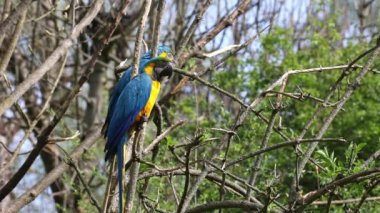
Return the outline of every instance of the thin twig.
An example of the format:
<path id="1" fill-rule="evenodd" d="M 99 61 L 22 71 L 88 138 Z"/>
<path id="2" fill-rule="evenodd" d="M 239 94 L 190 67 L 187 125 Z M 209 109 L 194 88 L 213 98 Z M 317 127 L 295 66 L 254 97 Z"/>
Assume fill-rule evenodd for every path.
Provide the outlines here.
<path id="1" fill-rule="evenodd" d="M 26 124 L 28 128 L 29 127 L 31 126 L 31 122 L 29 116 L 24 112 L 22 108 L 17 101 L 14 105 L 16 109 L 16 110 L 20 115 Z M 12 86 L 5 73 L 3 73 L 3 78 L 6 84 L 9 89 L 12 89 Z"/>
<path id="2" fill-rule="evenodd" d="M 109 201 L 112 200 L 111 190 L 112 186 L 113 173 L 115 166 L 116 162 L 114 157 L 110 163 L 110 165 L 108 177 L 106 188 L 106 189 L 102 206 L 102 213 L 106 213 L 109 205 Z"/>
<path id="3" fill-rule="evenodd" d="M 342 205 L 347 204 L 360 202 L 362 198 L 352 198 L 354 199 L 337 200 L 335 200 L 331 201 L 331 204 L 334 205 Z M 376 197 L 368 197 L 364 200 L 367 202 L 372 201 L 376 201 L 377 203 L 380 199 L 380 196 Z M 310 205 L 326 205 L 327 203 L 327 201 L 315 201 Z"/>
<path id="4" fill-rule="evenodd" d="M 260 149 L 264 149 L 267 147 L 272 131 L 275 121 L 276 116 L 278 112 L 277 108 L 276 110 L 275 108 L 272 112 L 269 123 L 264 134 L 261 145 L 260 144 Z M 248 182 L 249 185 L 255 185 L 256 180 L 261 163 L 263 157 L 261 156 L 263 155 L 259 155 L 255 160 L 252 165 L 251 168 L 251 173 Z M 250 188 L 247 188 L 246 199 L 248 200 L 250 196 L 251 190 Z"/>
<path id="5" fill-rule="evenodd" d="M 361 166 L 361 168 L 365 168 L 369 166 L 369 164 L 375 160 L 380 157 L 380 149 L 378 150 L 369 157 Z"/>
<path id="6" fill-rule="evenodd" d="M 76 131 L 73 135 L 68 137 L 62 138 L 49 138 L 48 141 L 49 143 L 53 143 L 60 142 L 69 141 L 79 137 L 80 135 L 79 131 Z"/>
<path id="7" fill-rule="evenodd" d="M 2 16 L 0 17 L 0 21 L 4 21 L 8 17 L 11 10 L 11 4 L 12 6 L 11 2 L 13 1 L 9 0 L 5 0 L 3 4 Z M 0 34 L 0 46 L 2 46 L 3 41 L 6 35 L 7 34 Z"/>
<path id="8" fill-rule="evenodd" d="M 147 154 L 152 151 L 154 147 L 158 144 L 170 133 L 176 128 L 180 126 L 181 126 L 187 122 L 186 120 L 181 120 L 177 122 L 169 127 L 162 133 L 158 136 L 149 144 L 147 148 L 145 148 L 143 152 L 142 151 L 143 156 Z"/>
<path id="9" fill-rule="evenodd" d="M 185 182 L 183 190 L 181 199 L 177 208 L 177 212 L 179 213 L 182 210 L 184 202 L 186 198 L 190 182 L 190 171 L 189 167 L 190 155 L 192 147 L 193 146 L 189 146 L 186 148 L 185 159 Z M 197 140 L 196 138 L 195 140 Z"/>
<path id="10" fill-rule="evenodd" d="M 143 179 L 149 177 L 171 176 L 184 175 L 185 175 L 185 171 L 182 169 L 178 169 L 176 170 L 166 171 L 162 171 L 146 172 L 140 175 L 138 179 Z M 234 194 L 244 197 L 245 195 L 246 190 L 245 189 L 234 182 L 233 181 L 225 180 L 225 186 L 230 188 Z M 209 180 L 218 184 L 222 184 L 223 180 L 223 178 L 215 174 L 209 174 L 205 177 Z M 201 171 L 199 170 L 190 169 L 189 173 L 194 176 L 197 176 L 201 175 Z M 252 197 L 251 198 L 250 202 L 254 202 L 261 207 L 263 207 L 263 206 L 256 198 Z"/>
<path id="11" fill-rule="evenodd" d="M 371 191 L 378 185 L 380 184 L 380 179 L 375 179 L 371 181 L 366 190 L 363 194 L 360 200 L 358 205 L 356 207 L 354 213 L 358 213 L 360 211 L 361 207 L 366 199 L 368 199 L 368 196 Z"/>
<path id="12" fill-rule="evenodd" d="M 209 202 L 205 204 L 200 205 L 187 210 L 186 213 L 190 213 L 209 212 L 218 209 L 238 208 L 239 209 L 249 211 L 259 211 L 260 207 L 256 204 L 248 201 L 234 200 L 225 200 L 223 201 L 219 201 Z"/>
<path id="13" fill-rule="evenodd" d="M 201 38 L 200 38 L 194 46 L 192 52 L 184 53 L 186 54 L 181 54 L 181 56 L 179 56 L 179 66 L 180 68 L 183 62 L 181 61 L 186 61 L 193 53 L 200 50 L 201 49 L 217 35 L 226 28 L 230 26 L 236 21 L 238 17 L 246 12 L 250 7 L 249 8 L 251 1 L 249 0 L 244 0 L 240 2 L 239 3 L 233 11 L 229 14 L 220 19 L 214 28 L 207 33 Z"/>
<path id="14" fill-rule="evenodd" d="M 11 87 L 10 83 L 7 78 L 5 72 L 11 58 L 16 46 L 24 24 L 26 18 L 27 10 L 23 11 L 14 31 L 12 37 L 11 35 L 11 40 L 0 62 L 0 78 L 2 75 L 8 87 Z M 16 109 L 20 114 L 22 118 L 23 118 L 29 128 L 31 122 L 29 118 L 23 111 L 20 105 L 16 102 L 14 103 Z M 3 13 L 4 17 L 5 19 L 5 13 L 4 15 Z M 2 35 L 0 36 L 4 36 L 6 35 Z M 1 37 L 0 40 L 2 40 Z"/>
<path id="15" fill-rule="evenodd" d="M 366 74 L 370 68 L 370 63 L 371 64 L 374 58 L 377 53 L 379 43 L 376 46 L 364 52 L 355 58 L 352 62 L 347 65 L 344 65 L 345 67 L 340 77 L 336 81 L 331 88 L 329 93 L 324 100 L 324 103 L 320 104 L 313 114 L 304 126 L 300 134 L 297 138 L 302 139 L 306 134 L 316 118 L 322 111 L 325 106 L 333 96 L 338 88 L 343 79 L 352 73 L 354 68 L 362 68 L 362 74 Z M 291 200 L 296 201 L 298 194 L 298 184 L 299 180 L 302 175 L 302 172 L 307 162 L 311 157 L 311 155 L 318 143 L 316 143 L 309 145 L 308 150 L 302 155 L 304 156 L 299 162 L 297 153 L 297 165 L 295 170 L 296 174 L 292 180 L 291 189 Z M 319 133 L 321 138 L 322 137 L 332 121 L 337 114 L 342 108 L 344 104 L 351 95 L 354 89 L 355 88 L 350 87 L 346 92 L 343 99 L 339 102 L 340 106 L 337 105 L 335 110 L 333 110 L 325 121 L 323 127 L 321 127 Z M 362 58 L 375 50 L 371 58 L 364 67 L 355 64 Z M 359 74 L 356 80 L 360 80 L 363 76 Z M 298 146 L 296 146 L 296 151 L 300 150 Z M 293 202 L 294 206 L 297 202 Z"/>
<path id="16" fill-rule="evenodd" d="M 78 177 L 80 181 L 84 187 L 85 190 L 89 196 L 92 203 L 97 209 L 100 213 L 101 211 L 101 210 L 100 206 L 98 202 L 90 190 L 89 187 L 82 176 L 80 171 L 78 168 L 78 167 L 74 161 L 66 151 L 62 148 L 58 146 L 63 152 L 65 156 L 63 161 L 75 170 Z"/>
<path id="17" fill-rule="evenodd" d="M 5 71 L 11 58 L 16 46 L 24 24 L 27 12 L 27 10 L 23 11 L 14 31 L 9 44 L 8 45 L 6 49 L 6 51 L 2 56 L 0 63 L 0 76 L 2 76 L 2 75 Z"/>
<path id="18" fill-rule="evenodd" d="M 234 55 L 239 51 L 244 48 L 245 48 L 256 39 L 259 35 L 260 34 L 256 34 L 258 35 L 255 35 L 249 39 L 244 43 L 239 45 L 233 50 L 228 54 L 227 54 L 223 57 L 214 63 L 213 66 L 209 67 L 209 68 L 199 72 L 194 75 L 198 76 L 201 76 L 209 72 L 210 71 L 215 69 L 226 62 L 228 58 Z M 169 98 L 169 95 L 172 96 L 182 90 L 180 89 L 189 81 L 189 77 L 191 80 L 191 76 L 187 76 L 183 78 L 182 78 L 180 82 L 175 86 L 173 87 L 174 89 L 168 94 L 163 98 L 164 100 Z M 270 26 L 268 26 L 264 28 L 259 32 L 260 33 L 267 29 Z"/>
<path id="19" fill-rule="evenodd" d="M 177 60 L 179 56 L 180 57 L 190 40 L 190 39 L 193 35 L 195 31 L 199 25 L 201 20 L 204 15 L 206 10 L 207 10 L 211 3 L 211 0 L 204 0 L 198 8 L 198 10 L 196 16 L 195 16 L 193 21 L 191 24 L 182 40 L 178 42 L 180 44 L 176 51 L 175 60 Z"/>
<path id="20" fill-rule="evenodd" d="M 279 149 L 280 148 L 288 146 L 292 146 L 298 144 L 307 143 L 311 143 L 316 142 L 316 141 L 325 143 L 330 142 L 342 143 L 345 144 L 346 142 L 347 141 L 343 139 L 331 138 L 324 138 L 322 139 L 312 138 L 310 139 L 294 140 L 281 143 L 262 149 L 246 155 L 244 155 L 234 160 L 227 162 L 225 168 L 229 167 L 247 159 L 261 154 L 267 152 Z"/>
<path id="21" fill-rule="evenodd" d="M 172 177 L 171 175 L 167 177 L 169 183 L 173 192 L 173 193 L 176 203 L 177 208 L 179 204 L 179 201 L 177 193 L 174 185 L 172 181 Z"/>
<path id="22" fill-rule="evenodd" d="M 19 16 L 20 16 L 26 11 L 30 8 L 30 3 L 31 5 L 32 0 L 25 0 L 23 1 L 22 1 L 13 9 L 8 17 L 0 23 L 0 35 L 6 35 L 7 33 L 7 32 L 12 25 L 14 23 L 15 23 Z M 1 112 L 0 115 L 2 114 Z"/>

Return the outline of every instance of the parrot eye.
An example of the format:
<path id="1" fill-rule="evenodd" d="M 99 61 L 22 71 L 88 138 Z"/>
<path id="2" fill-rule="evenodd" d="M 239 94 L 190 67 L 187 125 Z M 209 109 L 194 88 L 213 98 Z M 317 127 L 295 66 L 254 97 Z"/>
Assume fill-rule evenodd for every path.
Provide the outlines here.
<path id="1" fill-rule="evenodd" d="M 171 62 L 175 59 L 174 58 L 173 55 L 171 55 L 173 54 L 169 52 L 168 54 L 167 52 L 167 57 L 170 63 Z"/>

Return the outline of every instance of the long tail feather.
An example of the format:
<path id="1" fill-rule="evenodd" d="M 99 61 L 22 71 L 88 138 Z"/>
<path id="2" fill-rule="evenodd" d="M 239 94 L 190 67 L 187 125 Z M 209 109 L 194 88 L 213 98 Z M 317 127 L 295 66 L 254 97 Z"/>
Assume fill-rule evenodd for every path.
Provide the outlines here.
<path id="1" fill-rule="evenodd" d="M 117 160 L 118 176 L 119 194 L 119 213 L 122 213 L 124 208 L 123 203 L 124 205 L 123 194 L 123 180 L 125 175 L 124 168 L 124 143 L 120 143 L 117 151 Z"/>

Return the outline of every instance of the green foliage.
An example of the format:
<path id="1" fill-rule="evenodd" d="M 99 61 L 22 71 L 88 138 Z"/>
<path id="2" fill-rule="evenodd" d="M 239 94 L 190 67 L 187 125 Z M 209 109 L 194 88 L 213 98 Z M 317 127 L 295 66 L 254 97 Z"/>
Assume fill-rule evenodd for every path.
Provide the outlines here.
<path id="1" fill-rule="evenodd" d="M 230 58 L 223 69 L 214 72 L 208 80 L 243 99 L 248 96 L 251 100 L 272 82 L 289 70 L 303 69 L 317 67 L 325 67 L 345 64 L 372 46 L 372 43 L 359 45 L 352 42 L 342 43 L 342 36 L 336 25 L 336 15 L 332 15 L 322 22 L 316 19 L 311 21 L 313 27 L 307 27 L 305 34 L 308 39 L 296 41 L 293 29 L 274 27 L 268 35 L 261 37 L 261 47 L 255 57 L 250 59 Z M 343 110 L 333 122 L 324 137 L 344 138 L 352 142 L 348 145 L 322 144 L 315 152 L 313 157 L 323 169 L 316 170 L 313 166 L 307 166 L 304 177 L 300 182 L 304 192 L 316 189 L 341 177 L 362 171 L 361 165 L 367 157 L 380 148 L 379 141 L 380 130 L 379 126 L 380 120 L 378 105 L 380 98 L 378 77 L 370 73 L 346 104 Z M 279 114 L 284 128 L 282 132 L 291 138 L 297 137 L 306 123 L 320 103 L 314 99 L 324 99 L 340 75 L 340 71 L 335 70 L 317 73 L 294 75 L 289 78 L 285 92 L 292 93 L 302 93 L 306 98 L 301 101 L 285 97 L 283 101 L 284 105 Z M 229 129 L 233 125 L 234 117 L 241 112 L 240 107 L 226 98 L 220 98 L 217 92 L 212 92 L 208 99 L 200 98 L 194 99 L 194 94 L 182 97 L 180 101 L 173 102 L 174 107 L 171 113 L 172 118 L 185 117 L 193 122 L 183 127 L 180 132 L 171 135 L 167 141 L 168 146 L 183 142 L 186 135 L 182 132 L 196 132 L 200 129 L 207 130 L 212 127 Z M 256 187 L 265 188 L 270 182 L 273 190 L 284 195 L 282 199 L 286 202 L 290 184 L 295 172 L 296 158 L 293 147 L 287 148 L 266 153 L 262 161 Z M 266 127 L 256 116 L 250 115 L 238 132 L 230 147 L 227 158 L 233 160 L 249 150 L 255 151 L 259 149 Z M 199 190 L 198 202 L 205 202 L 219 199 L 219 190 L 211 184 L 202 184 Z M 336 193 L 346 198 L 361 197 L 366 182 L 353 184 L 337 189 Z M 311 138 L 315 136 L 324 122 L 324 118 L 328 116 L 333 107 L 327 107 L 314 122 L 304 138 Z M 244 179 L 248 179 L 253 159 L 249 159 L 228 170 Z M 268 98 L 255 109 L 261 111 L 264 116 L 268 118 L 276 99 Z M 350 85 L 351 75 L 340 87 L 337 93 L 332 96 L 329 103 L 336 103 Z M 278 134 L 273 133 L 270 140 L 270 146 L 285 141 Z M 207 137 L 221 137 L 221 132 L 207 131 Z M 342 212 L 342 206 L 333 206 L 332 211 L 337 212 Z M 376 205 L 364 203 L 365 208 L 375 208 Z M 220 160 L 224 157 L 224 152 L 219 155 Z M 198 111 L 194 111 L 195 105 L 199 107 Z M 352 76 L 356 75 L 359 70 L 355 70 Z M 304 151 L 307 145 L 300 146 Z M 364 64 L 366 59 L 359 63 Z M 182 189 L 181 183 L 178 187 Z"/>

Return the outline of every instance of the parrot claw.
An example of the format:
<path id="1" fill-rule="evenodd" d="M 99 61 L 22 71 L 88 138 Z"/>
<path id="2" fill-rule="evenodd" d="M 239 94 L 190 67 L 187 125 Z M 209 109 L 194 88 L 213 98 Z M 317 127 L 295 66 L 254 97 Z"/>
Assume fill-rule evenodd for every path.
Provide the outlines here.
<path id="1" fill-rule="evenodd" d="M 148 117 L 144 115 L 144 116 L 141 117 L 141 123 L 148 122 Z"/>
<path id="2" fill-rule="evenodd" d="M 144 123 L 147 122 L 148 122 L 148 117 L 144 115 L 144 116 L 141 117 L 140 120 L 137 125 L 137 129 L 138 131 L 142 130 L 143 126 Z"/>

